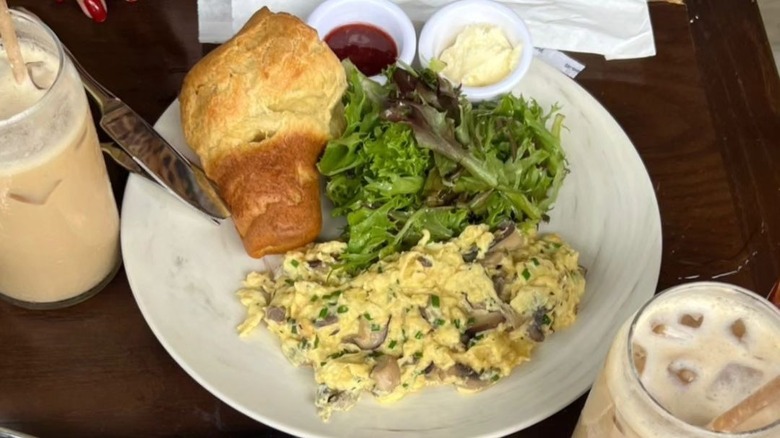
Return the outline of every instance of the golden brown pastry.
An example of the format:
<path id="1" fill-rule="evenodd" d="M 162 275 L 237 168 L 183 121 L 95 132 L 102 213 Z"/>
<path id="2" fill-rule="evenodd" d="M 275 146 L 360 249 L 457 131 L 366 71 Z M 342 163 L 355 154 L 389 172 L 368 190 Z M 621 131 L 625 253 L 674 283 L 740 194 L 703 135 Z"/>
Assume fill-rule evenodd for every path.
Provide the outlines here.
<path id="1" fill-rule="evenodd" d="M 321 224 L 319 177 L 315 164 L 327 140 L 343 130 L 343 113 L 340 102 L 346 87 L 345 73 L 339 61 L 326 44 L 319 40 L 316 31 L 292 15 L 272 12 L 264 7 L 252 17 L 236 36 L 206 56 L 186 75 L 180 96 L 182 123 L 186 139 L 201 159 L 205 172 L 216 184 L 231 213 L 248 254 L 256 258 L 271 253 L 281 253 L 313 241 L 320 232 Z"/>

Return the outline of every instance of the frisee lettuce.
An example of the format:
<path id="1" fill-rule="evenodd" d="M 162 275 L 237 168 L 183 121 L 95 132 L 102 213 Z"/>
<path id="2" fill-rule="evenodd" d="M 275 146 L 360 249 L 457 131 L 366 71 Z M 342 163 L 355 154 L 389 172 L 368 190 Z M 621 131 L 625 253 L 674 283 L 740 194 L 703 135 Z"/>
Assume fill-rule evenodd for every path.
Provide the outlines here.
<path id="1" fill-rule="evenodd" d="M 493 229 L 505 221 L 538 224 L 552 206 L 568 170 L 560 141 L 563 117 L 555 106 L 546 113 L 536 101 L 510 95 L 473 105 L 445 79 L 428 69 L 416 71 L 409 68 L 393 67 L 384 72 L 388 81 L 383 86 L 365 77 L 348 61 L 344 61 L 349 85 L 343 99 L 346 122 L 344 134 L 328 143 L 317 167 L 327 180 L 326 193 L 334 205 L 333 216 L 345 216 L 348 224 L 343 233 L 348 247 L 341 259 L 343 268 L 354 274 L 380 259 L 414 245 L 427 229 L 435 242 L 457 236 L 468 224 L 485 223 Z"/>

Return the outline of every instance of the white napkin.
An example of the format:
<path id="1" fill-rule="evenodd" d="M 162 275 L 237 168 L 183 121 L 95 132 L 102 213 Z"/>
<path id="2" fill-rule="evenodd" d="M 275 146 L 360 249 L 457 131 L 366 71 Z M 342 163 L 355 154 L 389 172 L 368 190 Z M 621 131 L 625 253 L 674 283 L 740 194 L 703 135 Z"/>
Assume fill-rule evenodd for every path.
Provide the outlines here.
<path id="1" fill-rule="evenodd" d="M 536 47 L 540 48 L 600 54 L 609 59 L 641 58 L 656 55 L 651 23 L 646 0 L 504 0 L 500 2 L 515 10 L 528 24 Z M 221 43 L 237 32 L 254 12 L 263 6 L 267 6 L 274 12 L 289 12 L 305 19 L 320 1 L 316 0 L 198 0 L 200 42 Z M 438 8 L 452 0 L 395 0 L 415 22 L 423 22 Z"/>

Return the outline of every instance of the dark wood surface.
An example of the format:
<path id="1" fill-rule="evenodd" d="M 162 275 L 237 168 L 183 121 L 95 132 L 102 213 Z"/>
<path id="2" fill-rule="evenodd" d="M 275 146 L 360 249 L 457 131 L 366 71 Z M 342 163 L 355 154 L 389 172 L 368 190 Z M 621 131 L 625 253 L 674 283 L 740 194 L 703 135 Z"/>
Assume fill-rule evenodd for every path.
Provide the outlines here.
<path id="1" fill-rule="evenodd" d="M 662 216 L 664 251 L 658 290 L 680 283 L 715 278 L 766 293 L 780 273 L 780 170 L 780 84 L 756 4 L 748 0 L 689 0 L 687 6 L 660 2 L 650 3 L 658 54 L 653 58 L 608 62 L 597 56 L 573 54 L 588 66 L 577 80 L 613 114 L 639 150 L 654 184 Z M 45 437 L 78 436 L 285 436 L 236 412 L 199 386 L 169 356 L 146 325 L 133 298 L 123 271 L 106 289 L 91 300 L 66 310 L 29 312 L 0 302 L 0 425 Z M 10 6 L 25 6 L 41 16 L 93 75 L 148 120 L 153 122 L 176 96 L 184 75 L 204 52 L 197 39 L 196 0 L 142 0 L 134 4 L 111 0 L 108 22 L 96 25 L 82 16 L 73 1 L 9 0 Z M 568 437 L 585 400 L 581 398 L 548 419 L 513 436 L 522 437 Z M 121 199 L 126 174 L 109 163 L 114 188 Z"/>

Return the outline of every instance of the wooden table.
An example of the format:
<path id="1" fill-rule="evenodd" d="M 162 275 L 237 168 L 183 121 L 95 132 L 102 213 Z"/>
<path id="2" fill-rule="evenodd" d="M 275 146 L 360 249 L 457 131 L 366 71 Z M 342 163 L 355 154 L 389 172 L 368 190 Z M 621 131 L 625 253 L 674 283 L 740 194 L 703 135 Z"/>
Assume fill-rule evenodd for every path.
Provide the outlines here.
<path id="1" fill-rule="evenodd" d="M 658 55 L 649 59 L 607 62 L 594 55 L 572 55 L 588 66 L 576 80 L 613 114 L 637 147 L 650 173 L 660 205 L 663 229 L 663 259 L 658 289 L 693 280 L 714 279 L 731 282 L 766 293 L 780 274 L 780 169 L 780 84 L 756 3 L 748 0 L 689 0 L 686 5 L 658 2 L 650 3 Z M 59 311 L 26 311 L 0 302 L 0 425 L 40 436 L 284 436 L 234 411 L 197 384 L 171 358 L 149 330 L 133 298 L 123 271 L 106 290 L 83 304 Z M 85 67 L 99 80 L 151 122 L 155 120 L 177 95 L 183 76 L 204 52 L 197 38 L 196 0 L 140 1 L 134 4 L 111 0 L 108 22 L 96 25 L 82 16 L 72 0 L 62 4 L 37 0 L 10 0 L 11 6 L 25 6 L 44 18 Z M 569 437 L 584 401 L 584 396 L 547 420 L 514 435 L 518 437 Z M 109 163 L 117 195 L 120 200 L 127 174 Z"/>

